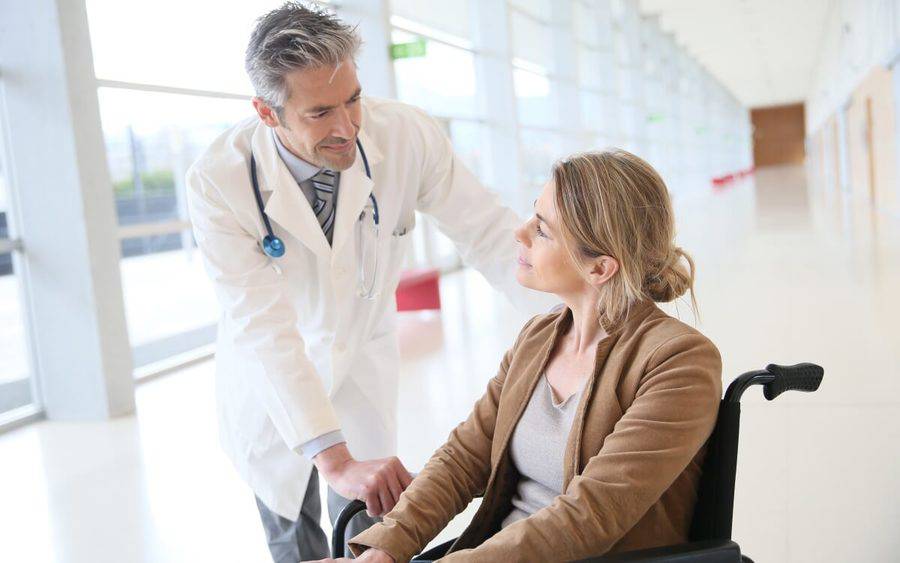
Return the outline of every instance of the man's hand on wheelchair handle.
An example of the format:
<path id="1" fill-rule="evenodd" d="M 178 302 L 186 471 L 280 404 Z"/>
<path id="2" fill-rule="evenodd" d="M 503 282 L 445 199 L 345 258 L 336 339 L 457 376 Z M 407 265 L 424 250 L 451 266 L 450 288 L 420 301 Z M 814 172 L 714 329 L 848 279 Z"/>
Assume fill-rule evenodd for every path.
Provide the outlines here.
<path id="1" fill-rule="evenodd" d="M 366 503 L 367 513 L 371 516 L 382 516 L 391 510 L 397 503 L 401 494 L 413 479 L 397 457 L 360 461 L 354 460 L 345 443 L 341 443 L 323 451 L 313 458 L 316 467 L 333 490 L 345 498 L 362 500 Z"/>

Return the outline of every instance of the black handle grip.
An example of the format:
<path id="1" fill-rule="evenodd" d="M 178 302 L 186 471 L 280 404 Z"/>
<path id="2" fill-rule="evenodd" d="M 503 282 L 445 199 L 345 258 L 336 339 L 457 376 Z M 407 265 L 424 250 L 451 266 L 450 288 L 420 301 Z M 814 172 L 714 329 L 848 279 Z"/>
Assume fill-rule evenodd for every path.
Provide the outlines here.
<path id="1" fill-rule="evenodd" d="M 358 500 L 353 500 L 343 508 L 335 522 L 332 535 L 332 558 L 337 559 L 344 557 L 345 534 L 346 528 L 353 516 L 367 509 L 365 502 Z"/>
<path id="2" fill-rule="evenodd" d="M 811 363 L 801 363 L 791 366 L 784 366 L 769 364 L 765 369 L 774 376 L 774 380 L 764 385 L 764 395 L 767 400 L 772 400 L 784 392 L 792 390 L 807 392 L 813 392 L 818 389 L 823 379 L 824 371 L 822 367 Z"/>

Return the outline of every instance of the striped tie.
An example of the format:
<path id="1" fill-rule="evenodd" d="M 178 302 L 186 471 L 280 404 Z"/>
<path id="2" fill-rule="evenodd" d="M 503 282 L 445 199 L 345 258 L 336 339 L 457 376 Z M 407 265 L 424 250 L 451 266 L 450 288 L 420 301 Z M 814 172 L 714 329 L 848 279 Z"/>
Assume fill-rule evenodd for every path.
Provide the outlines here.
<path id="1" fill-rule="evenodd" d="M 332 242 L 335 213 L 334 201 L 336 176 L 333 170 L 324 169 L 311 178 L 312 183 L 315 189 L 316 200 L 313 204 L 313 210 L 317 217 L 329 244 Z"/>

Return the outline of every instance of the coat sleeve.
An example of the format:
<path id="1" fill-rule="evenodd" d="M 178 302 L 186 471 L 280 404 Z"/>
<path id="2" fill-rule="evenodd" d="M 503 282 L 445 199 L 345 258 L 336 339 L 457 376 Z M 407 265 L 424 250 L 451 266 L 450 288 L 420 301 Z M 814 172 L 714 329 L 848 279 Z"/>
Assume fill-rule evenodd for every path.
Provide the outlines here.
<path id="1" fill-rule="evenodd" d="M 244 229 L 212 181 L 194 165 L 187 173 L 188 204 L 194 235 L 227 322 L 234 327 L 232 345 L 246 366 L 245 376 L 254 380 L 251 386 L 280 435 L 292 450 L 312 439 L 340 428 L 338 420 L 322 383 L 312 363 L 306 356 L 304 342 L 297 327 L 297 313 L 284 277 L 261 250 L 258 238 Z"/>
<path id="2" fill-rule="evenodd" d="M 506 295 L 516 308 L 530 315 L 545 313 L 560 301 L 554 296 L 522 287 L 516 280 L 517 248 L 514 231 L 523 221 L 511 208 L 502 205 L 497 194 L 488 190 L 461 161 L 455 153 L 449 140 L 436 120 L 416 108 L 416 129 L 421 138 L 416 142 L 425 148 L 422 159 L 423 173 L 417 204 L 418 209 L 434 219 L 440 231 L 453 241 L 465 264 L 478 270 L 494 288 Z"/>
<path id="3" fill-rule="evenodd" d="M 477 548 L 453 553 L 440 561 L 524 561 L 577 560 L 606 553 L 631 529 L 682 473 L 709 437 L 715 425 L 721 393 L 721 360 L 715 346 L 700 334 L 676 336 L 659 347 L 651 357 L 634 401 L 605 440 L 601 449 L 588 463 L 581 474 L 573 478 L 564 493 L 556 497 L 551 505 L 501 530 Z"/>
<path id="4" fill-rule="evenodd" d="M 385 516 L 382 523 L 376 524 L 350 540 L 349 545 L 356 557 L 369 548 L 377 548 L 391 555 L 397 563 L 408 561 L 420 551 L 458 514 L 477 496 L 483 493 L 490 475 L 491 464 L 490 459 L 494 432 L 500 396 L 512 358 L 519 343 L 534 319 L 525 325 L 513 347 L 504 355 L 497 373 L 489 382 L 485 393 L 476 403 L 468 418 L 452 431 L 446 443 L 435 452 L 423 469 L 404 492 L 395 508 Z"/>

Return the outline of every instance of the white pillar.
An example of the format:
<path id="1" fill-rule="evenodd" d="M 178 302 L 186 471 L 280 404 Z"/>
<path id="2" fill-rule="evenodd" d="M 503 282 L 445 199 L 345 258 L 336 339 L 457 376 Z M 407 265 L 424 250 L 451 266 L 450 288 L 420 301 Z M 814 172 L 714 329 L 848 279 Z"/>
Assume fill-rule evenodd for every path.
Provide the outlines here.
<path id="1" fill-rule="evenodd" d="M 557 91 L 557 127 L 563 131 L 563 156 L 577 152 L 585 143 L 583 136 L 585 125 L 582 115 L 579 93 L 579 83 L 577 58 L 578 48 L 573 21 L 573 8 L 571 2 L 558 2 L 553 5 L 552 19 L 553 57 L 556 71 L 554 85 Z"/>
<path id="2" fill-rule="evenodd" d="M 393 63 L 390 57 L 391 32 L 388 0 L 341 0 L 336 13 L 346 24 L 358 26 L 357 30 L 361 35 L 363 44 L 357 59 L 359 79 L 365 94 L 385 98 L 396 99 L 396 88 Z"/>
<path id="3" fill-rule="evenodd" d="M 476 59 L 477 96 L 483 115 L 487 116 L 489 151 L 485 163 L 485 181 L 495 189 L 512 197 L 504 197 L 505 201 L 521 212 L 524 199 L 521 192 L 522 180 L 519 163 L 518 125 L 512 68 L 511 42 L 506 0 L 478 0 L 471 3 L 473 23 L 474 46 L 479 53 Z"/>
<path id="4" fill-rule="evenodd" d="M 23 279 L 29 290 L 32 327 L 43 406 L 49 419 L 97 419 L 129 413 L 134 410 L 131 352 L 126 329 L 119 265 L 119 242 L 116 235 L 117 224 L 101 126 L 86 12 L 83 0 L 33 0 L 4 4 L 0 21 L 0 59 L 3 63 L 1 112 L 8 131 L 9 172 L 22 220 L 18 230 L 24 244 Z"/>
<path id="5" fill-rule="evenodd" d="M 894 98 L 894 110 L 895 122 L 894 126 L 895 136 L 895 162 L 900 163 L 900 52 L 891 63 L 891 70 Z M 900 216 L 900 170 L 896 175 L 894 188 L 896 191 L 894 201 L 896 202 L 895 209 L 891 210 L 895 216 Z M 900 7 L 895 7 L 899 18 L 900 18 Z M 842 108 L 838 114 L 843 114 Z"/>

